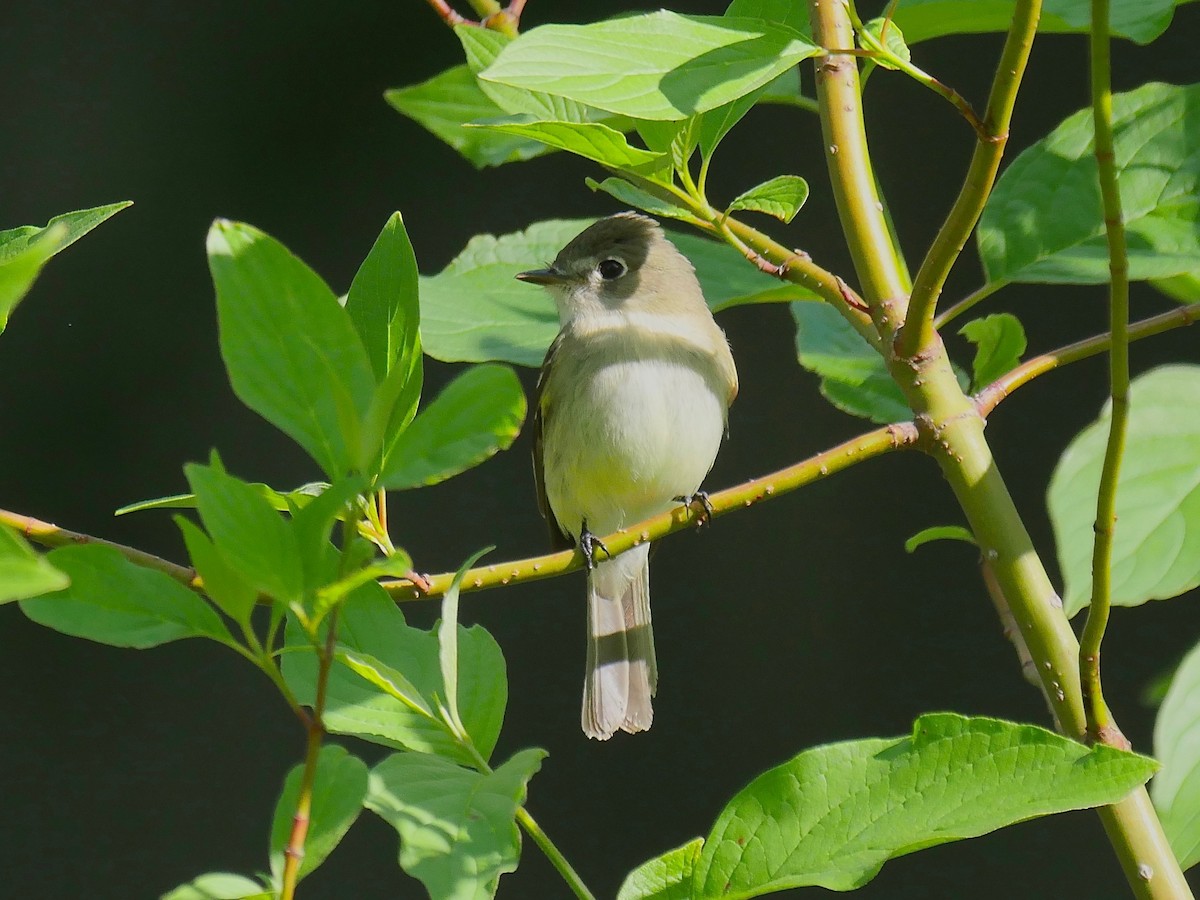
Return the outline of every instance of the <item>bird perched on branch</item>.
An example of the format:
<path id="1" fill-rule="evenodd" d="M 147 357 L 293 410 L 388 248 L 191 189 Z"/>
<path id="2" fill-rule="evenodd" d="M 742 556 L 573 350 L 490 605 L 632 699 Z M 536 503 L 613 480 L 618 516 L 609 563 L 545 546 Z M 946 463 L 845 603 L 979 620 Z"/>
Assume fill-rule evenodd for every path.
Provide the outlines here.
<path id="1" fill-rule="evenodd" d="M 597 538 L 697 498 L 701 483 L 713 464 L 726 427 L 727 411 L 737 392 L 737 374 L 726 338 L 708 310 L 692 264 L 677 250 L 654 220 L 636 213 L 622 213 L 597 221 L 568 243 L 548 267 L 519 273 L 516 278 L 547 287 L 557 305 L 561 327 L 545 358 L 539 378 L 535 414 L 534 465 L 540 505 L 558 547 L 579 546 L 586 558 L 589 632 L 581 724 L 587 736 L 605 741 L 618 730 L 637 733 L 651 727 L 657 674 L 649 598 L 648 543 L 611 558 Z"/>

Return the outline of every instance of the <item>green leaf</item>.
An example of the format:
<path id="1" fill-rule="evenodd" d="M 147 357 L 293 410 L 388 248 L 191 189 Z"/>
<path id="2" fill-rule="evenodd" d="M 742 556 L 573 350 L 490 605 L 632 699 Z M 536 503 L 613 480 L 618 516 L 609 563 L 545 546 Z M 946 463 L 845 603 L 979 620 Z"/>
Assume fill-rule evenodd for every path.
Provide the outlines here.
<path id="1" fill-rule="evenodd" d="M 797 326 L 797 351 L 800 365 L 821 377 L 820 391 L 834 406 L 848 413 L 883 424 L 912 419 L 913 415 L 900 389 L 891 377 L 882 358 L 845 320 L 835 309 L 823 302 L 792 303 L 791 311 Z M 967 389 L 969 377 L 955 365 L 956 378 L 963 389 Z"/>
<path id="2" fill-rule="evenodd" d="M 234 391 L 244 403 L 298 442 L 332 478 L 352 471 L 358 459 L 358 427 L 376 389 L 371 364 L 349 316 L 327 285 L 281 244 L 250 225 L 217 220 L 208 235 L 209 264 L 216 288 L 222 352 Z"/>
<path id="3" fill-rule="evenodd" d="M 1181 303 L 1192 303 L 1200 301 L 1200 272 L 1189 272 L 1163 279 L 1151 279 L 1150 284 L 1165 295 Z"/>
<path id="4" fill-rule="evenodd" d="M 274 892 L 266 889 L 258 883 L 241 875 L 232 873 L 210 873 L 200 876 L 188 884 L 178 887 L 161 897 L 161 900 L 271 900 L 276 896 Z"/>
<path id="5" fill-rule="evenodd" d="M 808 183 L 801 176 L 785 175 L 773 178 L 741 194 L 730 203 L 727 212 L 731 212 L 740 209 L 761 212 L 772 216 L 786 223 L 790 223 L 806 201 L 809 193 Z"/>
<path id="6" fill-rule="evenodd" d="M 427 711 L 436 709 L 436 699 L 446 695 L 441 672 L 437 637 L 429 632 L 410 627 L 388 594 L 375 583 L 368 583 L 350 595 L 341 608 L 338 627 L 339 654 L 355 662 L 355 669 L 341 664 L 330 669 L 325 724 L 332 732 L 355 735 L 388 747 L 437 754 L 468 764 L 472 758 Z M 459 629 L 459 708 L 462 721 L 476 749 L 486 758 L 490 756 L 499 735 L 508 695 L 504 657 L 492 637 L 480 626 Z M 283 656 L 283 675 L 302 703 L 314 702 L 317 669 L 315 653 L 290 651 Z M 361 669 L 376 669 L 379 679 L 391 680 L 398 692 L 416 691 L 423 709 L 417 710 L 368 674 L 356 674 Z M 309 647 L 309 640 L 290 624 L 287 639 L 289 647 Z"/>
<path id="7" fill-rule="evenodd" d="M 405 364 L 410 356 L 420 354 L 419 331 L 418 275 L 416 259 L 400 213 L 396 212 L 391 215 L 355 276 L 347 294 L 345 308 L 366 352 L 377 382 L 382 382 L 389 371 L 398 364 Z"/>
<path id="8" fill-rule="evenodd" d="M 977 347 L 973 363 L 972 390 L 978 390 L 991 383 L 1017 366 L 1027 347 L 1025 332 L 1020 322 L 1013 314 L 1000 313 L 969 321 L 958 332 Z"/>
<path id="9" fill-rule="evenodd" d="M 960 541 L 977 546 L 973 533 L 967 528 L 960 526 L 933 526 L 921 530 L 906 540 L 904 546 L 906 552 L 911 554 L 924 544 L 939 540 L 953 540 Z"/>
<path id="10" fill-rule="evenodd" d="M 766 84 L 802 60 L 818 54 L 819 49 L 796 31 L 759 20 L 681 15 L 662 11 L 582 25 L 547 25 L 530 30 L 507 46 L 492 65 L 478 75 L 484 81 L 543 91 L 615 113 L 641 119 L 681 119 L 726 104 Z"/>
<path id="11" fill-rule="evenodd" d="M 867 33 L 876 43 L 894 56 L 906 62 L 911 61 L 911 53 L 907 44 L 901 27 L 893 20 L 889 20 L 883 17 L 879 17 L 866 22 L 864 27 Z M 892 70 L 896 70 L 897 66 L 885 58 L 871 58 L 876 65 Z M 870 44 L 860 38 L 860 42 L 864 48 L 869 48 Z"/>
<path id="12" fill-rule="evenodd" d="M 0 232 L 0 334 L 4 331 L 11 313 L 32 287 L 42 268 L 49 259 L 131 203 L 127 201 L 95 208 L 68 213 L 54 217 L 44 226 L 22 226 Z"/>
<path id="13" fill-rule="evenodd" d="M 287 602 L 298 600 L 304 588 L 302 561 L 295 535 L 289 525 L 254 487 L 227 474 L 216 466 L 189 464 L 183 470 L 196 496 L 200 517 L 218 552 L 231 569 L 256 591 Z"/>
<path id="14" fill-rule="evenodd" d="M 423 365 L 419 329 L 418 273 L 415 256 L 399 212 L 390 218 L 355 277 L 347 295 L 346 308 L 370 360 L 378 384 L 366 417 L 360 468 L 373 476 L 379 473 L 391 446 L 412 420 L 418 407 L 423 381 Z"/>
<path id="15" fill-rule="evenodd" d="M 454 379 L 394 442 L 384 468 L 381 482 L 389 489 L 398 490 L 439 483 L 486 460 L 500 450 L 508 448 L 519 432 L 526 413 L 526 400 L 519 381 L 510 367 L 490 364 L 472 367 Z"/>
<path id="16" fill-rule="evenodd" d="M 278 511 L 287 511 L 294 507 L 302 507 L 325 491 L 330 486 L 325 482 L 311 482 L 285 493 L 277 491 L 266 484 L 254 482 L 248 484 L 260 492 L 272 507 Z M 195 494 L 187 493 L 134 502 L 115 510 L 114 516 L 155 509 L 196 509 Z"/>
<path id="17" fill-rule="evenodd" d="M 31 620 L 66 634 L 115 646 L 142 649 L 185 638 L 206 637 L 231 645 L 232 639 L 217 613 L 198 595 L 163 573 L 140 567 L 128 561 L 115 549 L 101 545 L 77 545 L 57 549 L 48 554 L 49 561 L 70 578 L 70 586 L 61 592 L 21 601 L 21 609 Z"/>
<path id="18" fill-rule="evenodd" d="M 920 716 L 910 737 L 853 741 L 814 748 L 759 776 L 724 808 L 707 839 L 694 873 L 693 897 L 734 900 L 799 886 L 818 885 L 837 891 L 856 889 L 871 880 L 887 860 L 939 844 L 980 835 L 1038 816 L 1114 803 L 1147 780 L 1158 766 L 1153 760 L 1104 746 L 1089 748 L 1041 728 L 985 718 L 966 718 L 949 713 Z"/>
<path id="19" fill-rule="evenodd" d="M 1154 728 L 1154 753 L 1163 768 L 1151 782 L 1150 792 L 1175 855 L 1184 870 L 1200 862 L 1200 645 L 1189 652 L 1171 680 L 1170 686 L 1162 703 Z"/>
<path id="20" fill-rule="evenodd" d="M 248 627 L 256 604 L 258 591 L 250 584 L 228 563 L 209 538 L 194 523 L 178 515 L 175 520 L 184 538 L 192 565 L 202 579 L 204 591 L 215 604 L 235 621 Z"/>
<path id="21" fill-rule="evenodd" d="M 341 555 L 329 540 L 334 523 L 339 520 L 345 521 L 350 503 L 359 501 L 360 493 L 367 487 L 362 477 L 352 477 L 331 485 L 326 485 L 317 496 L 305 498 L 306 502 L 300 505 L 289 500 L 288 508 L 291 518 L 291 529 L 301 560 L 304 586 L 309 591 L 321 588 L 337 577 Z M 368 545 L 370 554 L 375 551 Z"/>
<path id="22" fill-rule="evenodd" d="M 340 647 L 336 652 L 337 661 L 391 697 L 399 701 L 406 707 L 432 721 L 436 721 L 436 717 L 419 690 L 400 672 L 369 655 Z"/>
<path id="23" fill-rule="evenodd" d="M 1092 112 L 1086 108 L 1068 118 L 1047 137 L 1023 152 L 1000 177 L 981 218 L 978 231 L 979 249 L 989 284 L 1020 282 L 1103 284 L 1109 281 L 1108 253 L 1092 137 Z M 1114 152 L 1127 235 L 1129 272 L 1132 280 L 1169 277 L 1200 268 L 1200 204 L 1194 194 L 1200 175 L 1200 155 L 1193 150 L 1200 142 L 1200 84 L 1183 87 L 1153 83 L 1113 97 Z"/>
<path id="24" fill-rule="evenodd" d="M 685 844 L 640 865 L 627 876 L 619 891 L 617 900 L 693 900 L 691 891 L 693 872 L 700 855 L 704 842 L 702 838 L 697 838 Z"/>
<path id="25" fill-rule="evenodd" d="M 472 127 L 479 127 L 538 140 L 550 146 L 617 169 L 635 169 L 653 166 L 661 162 L 662 155 L 631 146 L 622 133 L 604 124 L 592 122 L 538 121 L 529 116 L 514 116 L 508 118 L 472 123 Z"/>
<path id="26" fill-rule="evenodd" d="M 493 545 L 478 551 L 466 560 L 459 568 L 443 597 L 442 608 L 442 618 L 437 630 L 439 649 L 439 662 L 445 691 L 444 702 L 450 721 L 459 732 L 464 731 L 458 708 L 458 600 L 463 579 L 468 571 L 481 557 L 495 549 Z"/>
<path id="27" fill-rule="evenodd" d="M 1130 411 L 1125 454 L 1118 481 L 1116 501 L 1117 522 L 1112 552 L 1112 604 L 1132 607 L 1150 600 L 1174 597 L 1200 585 L 1200 366 L 1174 365 L 1157 368 L 1136 378 L 1130 386 Z M 1078 434 L 1059 460 L 1049 485 L 1048 504 L 1065 585 L 1064 608 L 1072 616 L 1090 603 L 1093 542 L 1097 495 L 1111 412 L 1107 403 L 1098 420 Z"/>
<path id="28" fill-rule="evenodd" d="M 552 149 L 541 143 L 502 133 L 464 127 L 463 123 L 500 116 L 506 113 L 481 90 L 474 75 L 466 65 L 458 65 L 416 85 L 388 90 L 383 97 L 394 109 L 413 120 L 457 151 L 478 169 L 531 159 Z"/>
<path id="29" fill-rule="evenodd" d="M 584 181 L 592 191 L 602 191 L 614 197 L 626 205 L 638 208 L 654 216 L 675 219 L 698 225 L 702 222 L 690 210 L 653 195 L 623 179 L 615 177 L 606 178 L 603 182 L 597 182 L 588 176 Z"/>
<path id="30" fill-rule="evenodd" d="M 760 19 L 788 26 L 794 30 L 807 35 L 812 33 L 807 4 L 794 2 L 794 0 L 733 0 L 723 15 L 730 18 L 739 18 Z"/>
<path id="31" fill-rule="evenodd" d="M 394 754 L 372 769 L 366 806 L 398 830 L 401 843 L 399 858 L 401 868 L 424 884 L 431 896 L 443 900 L 475 900 L 494 896 L 500 875 L 517 869 L 521 840 L 515 821 L 516 810 L 524 803 L 528 781 L 539 768 L 545 752 L 538 749 L 523 750 L 492 772 L 484 773 L 468 770 L 440 758 L 413 754 Z"/>
<path id="32" fill-rule="evenodd" d="M 827 303 L 794 303 L 791 308 L 797 327 L 796 343 L 800 365 L 821 377 L 820 391 L 830 402 L 843 411 L 881 423 L 888 423 L 910 419 L 912 413 L 902 393 L 891 377 L 881 356 Z"/>
<path id="33" fill-rule="evenodd" d="M 571 122 L 604 122 L 621 132 L 630 130 L 631 124 L 628 119 L 550 93 L 479 80 L 477 85 L 503 112 L 514 115 L 526 114 L 542 121 Z M 491 65 L 513 38 L 494 30 L 470 25 L 457 25 L 454 30 L 462 45 L 469 70 L 476 76 Z"/>
<path id="34" fill-rule="evenodd" d="M 326 745 L 320 750 L 312 789 L 308 831 L 304 843 L 298 878 L 302 879 L 318 867 L 338 845 L 358 817 L 367 794 L 368 766 L 339 745 Z M 288 773 L 273 817 L 270 848 L 271 871 L 277 884 L 281 880 L 285 859 L 284 852 L 289 842 L 304 770 L 302 763 Z"/>
<path id="35" fill-rule="evenodd" d="M 476 235 L 442 273 L 421 280 L 422 334 L 425 352 L 442 361 L 479 361 L 500 360 L 526 366 L 539 366 L 560 325 L 554 305 L 546 292 L 515 280 L 516 273 L 544 265 L 594 220 L 544 220 L 523 231 L 500 236 Z M 668 236 L 693 263 L 710 308 L 714 311 L 746 303 L 773 302 L 816 297 L 797 286 L 784 284 L 756 269 L 730 246 L 700 237 L 668 231 Z"/>
<path id="36" fill-rule="evenodd" d="M 896 9 L 894 18 L 902 26 L 910 44 L 945 35 L 1005 31 L 1011 26 L 1017 0 L 903 0 Z M 1128 38 L 1140 44 L 1149 43 L 1162 34 L 1170 24 L 1175 6 L 1190 0 L 1112 0 L 1110 11 L 1110 29 L 1112 34 Z M 1088 33 L 1091 21 L 1090 0 L 1045 0 L 1038 27 L 1041 33 Z"/>
<path id="37" fill-rule="evenodd" d="M 40 554 L 34 551 L 18 533 L 6 525 L 0 523 L 0 604 L 34 597 L 66 588 L 69 584 L 68 576 L 57 569 Z"/>

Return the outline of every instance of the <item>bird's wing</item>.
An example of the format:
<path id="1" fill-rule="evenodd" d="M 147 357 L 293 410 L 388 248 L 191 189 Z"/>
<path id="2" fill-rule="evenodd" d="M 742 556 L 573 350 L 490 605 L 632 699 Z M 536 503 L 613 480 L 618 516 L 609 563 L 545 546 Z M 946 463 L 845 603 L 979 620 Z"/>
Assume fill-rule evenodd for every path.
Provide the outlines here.
<path id="1" fill-rule="evenodd" d="M 563 333 L 559 333 L 548 349 L 536 384 L 533 408 L 533 464 L 536 490 L 539 509 L 549 526 L 551 546 L 556 550 L 572 549 L 576 544 L 558 522 L 550 505 L 545 488 L 543 452 L 543 424 L 546 417 L 552 414 L 552 409 L 545 404 L 543 398 L 544 390 L 554 355 L 561 343 Z"/>

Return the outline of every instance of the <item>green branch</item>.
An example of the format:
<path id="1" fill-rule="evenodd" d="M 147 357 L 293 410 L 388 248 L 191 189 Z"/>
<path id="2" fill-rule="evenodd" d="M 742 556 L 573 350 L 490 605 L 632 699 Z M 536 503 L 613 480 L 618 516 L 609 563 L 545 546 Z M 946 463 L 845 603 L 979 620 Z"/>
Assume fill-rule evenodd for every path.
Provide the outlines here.
<path id="1" fill-rule="evenodd" d="M 568 861 L 529 813 L 523 805 L 516 810 L 516 820 L 543 852 L 579 900 L 594 900 L 594 896 Z"/>
<path id="2" fill-rule="evenodd" d="M 1035 35 L 1041 7 L 1041 0 L 1018 0 L 983 118 L 984 132 L 979 135 L 960 193 L 931 246 L 915 278 L 907 319 L 897 341 L 897 354 L 903 358 L 914 357 L 933 343 L 936 306 L 946 279 L 973 231 L 995 181 L 1007 141 L 1013 108 Z"/>
<path id="3" fill-rule="evenodd" d="M 1092 592 L 1086 623 L 1082 634 L 1079 660 L 1089 735 L 1093 740 L 1118 746 L 1129 746 L 1115 726 L 1103 696 L 1100 669 L 1101 646 L 1111 609 L 1111 571 L 1117 486 L 1127 435 L 1129 377 L 1128 344 L 1129 285 L 1126 240 L 1113 149 L 1111 71 L 1108 0 L 1092 0 L 1092 26 L 1090 40 L 1091 100 L 1095 133 L 1094 147 L 1103 204 L 1111 276 L 1110 289 L 1110 377 L 1111 417 L 1097 500 L 1092 569 Z"/>
<path id="4" fill-rule="evenodd" d="M 805 485 L 850 467 L 864 460 L 913 445 L 917 439 L 917 429 L 912 423 L 898 423 L 873 430 L 779 471 L 709 495 L 713 518 L 792 492 Z M 520 560 L 491 564 L 468 570 L 463 579 L 461 591 L 475 591 L 553 577 L 583 568 L 585 559 L 577 549 Z M 651 542 L 703 523 L 708 517 L 707 511 L 681 506 L 602 538 L 603 543 L 614 556 L 642 543 Z M 382 582 L 383 586 L 397 602 L 422 600 L 442 596 L 453 581 L 454 572 L 425 576 L 431 588 L 425 593 L 405 579 Z"/>
<path id="5" fill-rule="evenodd" d="M 903 320 L 907 303 L 907 278 L 885 217 L 867 147 L 858 67 L 854 56 L 846 52 L 833 52 L 816 60 L 816 81 L 825 154 L 839 216 L 856 270 L 880 333 L 889 338 Z M 825 48 L 852 48 L 855 36 L 845 4 L 820 0 L 808 0 L 814 40 Z"/>
<path id="6" fill-rule="evenodd" d="M 1112 335 L 1107 332 L 1032 358 L 1014 368 L 981 390 L 975 397 L 977 407 L 981 415 L 986 417 L 1015 390 L 1042 375 L 1061 367 L 1105 352 L 1111 344 Z M 1200 321 L 1200 301 L 1145 319 L 1129 327 L 1126 340 L 1135 341 Z"/>

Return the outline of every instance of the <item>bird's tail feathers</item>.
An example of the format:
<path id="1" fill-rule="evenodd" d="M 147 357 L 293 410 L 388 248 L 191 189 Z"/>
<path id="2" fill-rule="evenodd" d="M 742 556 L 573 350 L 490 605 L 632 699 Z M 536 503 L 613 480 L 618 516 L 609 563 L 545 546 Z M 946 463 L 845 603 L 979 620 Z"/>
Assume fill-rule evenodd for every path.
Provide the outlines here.
<path id="1" fill-rule="evenodd" d="M 588 577 L 588 649 L 582 713 L 582 729 L 591 738 L 606 740 L 619 730 L 632 733 L 650 729 L 653 716 L 651 700 L 656 690 L 657 674 L 649 598 L 648 543 L 596 565 Z"/>

